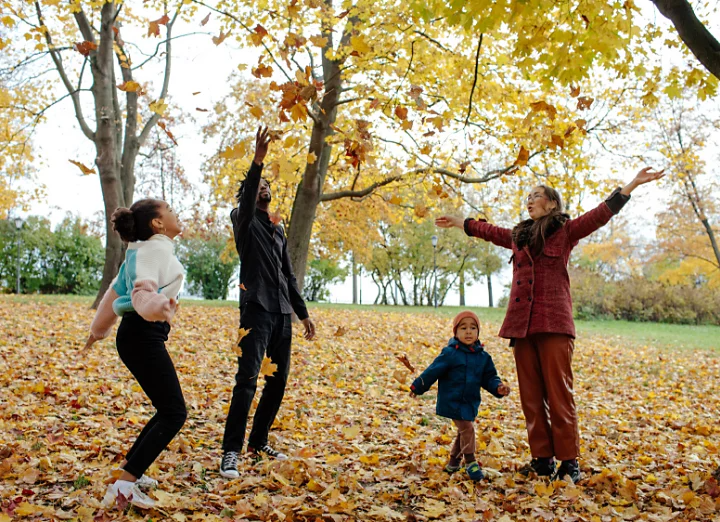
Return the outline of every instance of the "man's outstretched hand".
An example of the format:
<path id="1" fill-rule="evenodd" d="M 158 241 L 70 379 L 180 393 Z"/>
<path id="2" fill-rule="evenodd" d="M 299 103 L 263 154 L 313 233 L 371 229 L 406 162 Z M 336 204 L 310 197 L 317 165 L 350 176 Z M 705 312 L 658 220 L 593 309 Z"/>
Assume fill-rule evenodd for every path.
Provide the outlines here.
<path id="1" fill-rule="evenodd" d="M 269 148 L 269 144 L 271 140 L 269 131 L 268 127 L 264 127 L 260 126 L 257 131 L 255 145 L 255 151 L 254 162 L 258 165 L 262 165 Z"/>

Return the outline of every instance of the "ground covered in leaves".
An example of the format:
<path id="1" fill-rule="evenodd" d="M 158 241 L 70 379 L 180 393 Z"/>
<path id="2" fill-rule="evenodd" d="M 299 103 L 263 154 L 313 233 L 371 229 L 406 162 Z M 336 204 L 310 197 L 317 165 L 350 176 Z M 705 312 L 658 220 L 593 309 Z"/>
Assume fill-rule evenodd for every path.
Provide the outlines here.
<path id="1" fill-rule="evenodd" d="M 511 351 L 496 335 L 498 324 L 482 324 L 483 336 L 501 374 L 514 390 L 504 401 L 484 393 L 477 424 L 479 457 L 490 479 L 474 485 L 461 472 L 450 477 L 442 471 L 454 433 L 449 421 L 434 415 L 434 391 L 415 401 L 405 393 L 412 375 L 395 357 L 404 354 L 420 370 L 430 363 L 450 336 L 450 318 L 433 315 L 333 310 L 313 310 L 319 333 L 317 341 L 305 342 L 296 331 L 291 379 L 283 407 L 271 434 L 271 443 L 292 457 L 286 462 L 254 462 L 242 459 L 240 480 L 226 481 L 217 474 L 222 433 L 232 387 L 236 361 L 232 348 L 237 337 L 238 310 L 183 304 L 167 345 L 175 362 L 189 409 L 189 418 L 180 435 L 147 473 L 160 480 L 160 487 L 151 493 L 159 502 L 159 508 L 148 512 L 105 510 L 99 505 L 113 470 L 152 412 L 151 405 L 120 361 L 110 339 L 96 345 L 87 357 L 77 356 L 93 314 L 81 303 L 20 303 L 8 298 L 0 301 L 0 522 L 23 519 L 62 520 L 253 520 L 306 521 L 383 520 L 542 520 L 581 521 L 648 520 L 717 520 L 720 489 L 711 474 L 719 462 L 720 430 L 718 423 L 720 359 L 713 351 L 681 351 L 604 343 L 603 338 L 580 338 L 575 347 L 576 399 L 579 407 L 584 481 L 577 485 L 520 478 L 514 471 L 529 458 Z"/>

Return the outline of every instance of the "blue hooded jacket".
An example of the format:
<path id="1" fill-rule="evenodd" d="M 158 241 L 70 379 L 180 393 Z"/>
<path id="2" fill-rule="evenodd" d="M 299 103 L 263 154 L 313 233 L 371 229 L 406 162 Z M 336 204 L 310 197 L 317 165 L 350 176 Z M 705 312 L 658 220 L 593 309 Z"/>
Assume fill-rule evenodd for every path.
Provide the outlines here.
<path id="1" fill-rule="evenodd" d="M 481 400 L 480 388 L 483 388 L 498 398 L 503 398 L 496 392 L 501 383 L 492 359 L 480 341 L 476 341 L 472 346 L 465 345 L 453 336 L 448 345 L 426 370 L 412 383 L 411 390 L 418 395 L 424 394 L 435 382 L 439 380 L 436 413 L 441 416 L 458 420 L 472 421 L 476 418 Z"/>

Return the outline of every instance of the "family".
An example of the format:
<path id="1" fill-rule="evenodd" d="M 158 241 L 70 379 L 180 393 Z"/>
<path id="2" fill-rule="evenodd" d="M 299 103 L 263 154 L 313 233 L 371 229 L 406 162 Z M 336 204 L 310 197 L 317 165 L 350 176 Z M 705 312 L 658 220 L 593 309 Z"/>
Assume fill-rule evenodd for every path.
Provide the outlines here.
<path id="1" fill-rule="evenodd" d="M 439 228 L 462 227 L 466 234 L 512 250 L 512 287 L 500 337 L 508 339 L 515 358 L 522 409 L 525 417 L 532 460 L 518 471 L 523 474 L 580 481 L 578 423 L 573 393 L 572 360 L 575 336 L 567 261 L 578 241 L 604 226 L 627 203 L 634 188 L 662 177 L 663 173 L 644 167 L 626 187 L 616 189 L 596 208 L 572 220 L 565 212 L 559 192 L 543 184 L 533 188 L 527 198 L 528 218 L 509 230 L 483 221 L 443 215 L 434 221 Z M 184 279 L 184 269 L 174 254 L 173 240 L 181 231 L 177 216 L 165 201 L 144 198 L 128 208 L 118 208 L 112 216 L 113 228 L 128 245 L 125 260 L 98 307 L 84 350 L 109 335 L 118 316 L 122 318 L 115 337 L 119 356 L 154 405 L 156 413 L 144 427 L 120 464 L 121 474 L 108 488 L 103 503 L 110 508 L 120 497 L 139 508 L 153 508 L 155 501 L 141 490 L 157 486 L 157 481 L 144 473 L 185 424 L 187 412 L 178 377 L 165 345 L 178 304 L 177 298 Z M 241 262 L 240 327 L 250 332 L 240 340 L 241 353 L 225 429 L 219 473 L 228 479 L 239 478 L 238 458 L 244 444 L 248 418 L 263 357 L 268 356 L 277 366 L 277 371 L 265 381 L 247 442 L 247 451 L 256 458 L 287 459 L 284 454 L 269 445 L 268 434 L 282 402 L 290 368 L 292 329 L 291 313 L 295 313 L 303 325 L 305 339 L 314 339 L 315 329 L 293 274 L 283 228 L 271 220 L 268 210 L 272 195 L 269 182 L 260 176 L 271 139 L 267 127 L 257 131 L 253 162 L 236 195 L 237 205 L 231 213 L 235 243 Z M 509 395 L 510 387 L 502 382 L 480 338 L 480 322 L 475 314 L 466 310 L 453 319 L 453 337 L 432 364 L 410 385 L 411 396 L 421 395 L 438 381 L 436 414 L 451 419 L 458 430 L 445 471 L 452 474 L 463 467 L 471 480 L 481 480 L 484 474 L 475 456 L 475 421 L 481 399 L 480 387 L 499 398 Z"/>

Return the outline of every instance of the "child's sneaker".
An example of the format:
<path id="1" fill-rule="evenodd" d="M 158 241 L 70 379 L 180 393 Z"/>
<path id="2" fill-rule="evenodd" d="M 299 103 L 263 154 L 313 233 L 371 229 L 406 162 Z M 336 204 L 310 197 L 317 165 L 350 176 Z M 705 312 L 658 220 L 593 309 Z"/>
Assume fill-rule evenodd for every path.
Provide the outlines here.
<path id="1" fill-rule="evenodd" d="M 158 481 L 144 474 L 137 479 L 135 483 L 139 488 L 148 489 L 155 489 L 158 485 Z"/>
<path id="2" fill-rule="evenodd" d="M 449 463 L 444 467 L 444 471 L 450 474 L 452 474 L 460 470 L 461 469 L 461 465 L 453 465 Z"/>
<path id="3" fill-rule="evenodd" d="M 555 461 L 553 457 L 548 458 L 540 458 L 532 459 L 530 463 L 524 466 L 517 471 L 524 476 L 528 476 L 532 473 L 536 474 L 540 477 L 551 477 L 555 472 Z"/>
<path id="4" fill-rule="evenodd" d="M 140 491 L 136 483 L 122 480 L 119 480 L 109 486 L 103 500 L 103 504 L 105 508 L 111 508 L 116 505 L 120 509 L 124 509 L 129 504 L 141 509 L 149 509 L 155 507 L 155 501 Z"/>
<path id="5" fill-rule="evenodd" d="M 570 460 L 568 461 L 563 461 L 557 471 L 552 480 L 562 480 L 565 476 L 569 476 L 573 483 L 577 483 L 582 478 L 577 460 Z"/>
<path id="6" fill-rule="evenodd" d="M 480 466 L 477 462 L 473 462 L 466 467 L 466 472 L 469 478 L 474 481 L 479 481 L 483 479 L 484 475 Z"/>
<path id="7" fill-rule="evenodd" d="M 264 456 L 270 457 L 279 460 L 287 460 L 288 458 L 286 455 L 274 449 L 267 444 L 266 444 L 258 448 L 253 448 L 248 446 L 248 452 L 251 453 L 254 458 L 258 459 Z"/>

